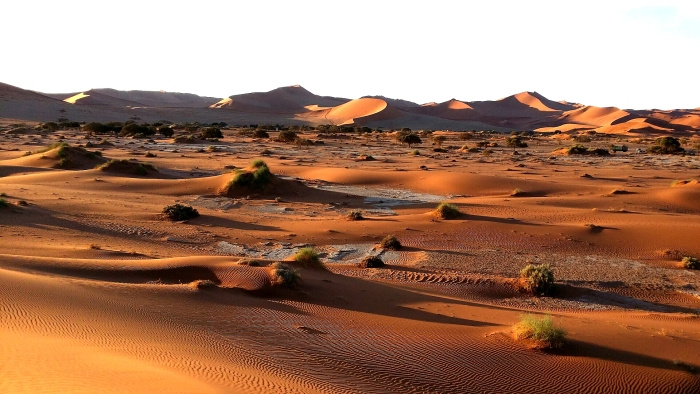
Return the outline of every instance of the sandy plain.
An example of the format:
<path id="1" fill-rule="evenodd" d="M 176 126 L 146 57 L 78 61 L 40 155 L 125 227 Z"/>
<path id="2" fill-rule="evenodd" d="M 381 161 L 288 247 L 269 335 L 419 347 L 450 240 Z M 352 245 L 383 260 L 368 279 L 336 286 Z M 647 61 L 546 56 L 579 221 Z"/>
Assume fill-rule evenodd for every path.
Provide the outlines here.
<path id="1" fill-rule="evenodd" d="M 443 131 L 445 152 L 434 152 L 428 138 L 413 148 L 395 142 L 391 133 L 347 134 L 300 133 L 315 144 L 302 146 L 265 139 L 253 139 L 230 127 L 220 140 L 181 145 L 159 135 L 147 140 L 104 136 L 88 138 L 79 130 L 0 134 L 0 190 L 10 205 L 0 211 L 0 392 L 538 392 L 698 392 L 700 377 L 690 371 L 700 365 L 700 275 L 679 265 L 680 256 L 700 256 L 700 184 L 699 157 L 635 153 L 650 146 L 646 135 L 593 135 L 589 147 L 628 144 L 629 150 L 606 157 L 563 155 L 555 151 L 572 144 L 567 133 L 526 136 L 527 149 L 505 148 L 505 134 L 479 134 L 465 142 L 456 133 Z M 103 159 L 148 161 L 158 169 L 143 175 L 101 171 L 89 160 L 72 169 L 57 169 L 57 149 L 28 155 L 59 141 L 100 153 Z M 512 338 L 512 326 L 524 313 L 550 316 L 569 333 L 565 349 L 545 353 Z M 264 159 L 279 182 L 271 192 L 233 197 L 218 194 L 237 168 L 245 168 L 255 159 Z M 266 263 L 287 260 L 304 245 L 319 251 L 327 269 L 299 268 L 302 282 L 292 289 L 272 286 Z M 558 285 L 552 297 L 532 297 L 517 290 L 518 271 L 529 261 L 551 263 Z M 190 204 L 202 215 L 184 222 L 164 221 L 159 212 L 172 203 Z M 455 220 L 438 220 L 431 212 L 440 200 L 454 203 L 466 214 Z M 382 251 L 376 244 L 387 234 L 395 234 L 405 247 L 399 251 Z M 385 268 L 360 268 L 355 265 L 369 254 L 382 256 Z M 498 144 L 487 154 L 459 149 L 465 144 L 472 148 L 480 141 Z M 197 289 L 192 283 L 198 280 L 213 280 L 215 288 Z M 348 221 L 346 214 L 360 209 L 366 220 Z M 261 267 L 239 264 L 250 258 L 263 260 Z"/>

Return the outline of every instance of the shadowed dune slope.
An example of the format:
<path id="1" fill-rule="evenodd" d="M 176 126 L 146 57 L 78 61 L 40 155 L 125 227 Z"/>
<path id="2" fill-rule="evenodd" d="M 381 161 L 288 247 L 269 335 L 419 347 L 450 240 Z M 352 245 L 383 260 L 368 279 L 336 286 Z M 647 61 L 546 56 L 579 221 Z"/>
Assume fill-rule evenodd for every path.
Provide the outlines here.
<path id="1" fill-rule="evenodd" d="M 227 99 L 223 99 L 210 107 L 215 108 L 220 108 L 234 111 L 253 112 L 272 112 L 289 113 L 306 112 L 306 106 L 316 105 L 323 107 L 337 106 L 348 101 L 347 99 L 321 96 L 315 95 L 299 85 L 283 87 L 266 92 L 249 93 L 231 96 Z"/>

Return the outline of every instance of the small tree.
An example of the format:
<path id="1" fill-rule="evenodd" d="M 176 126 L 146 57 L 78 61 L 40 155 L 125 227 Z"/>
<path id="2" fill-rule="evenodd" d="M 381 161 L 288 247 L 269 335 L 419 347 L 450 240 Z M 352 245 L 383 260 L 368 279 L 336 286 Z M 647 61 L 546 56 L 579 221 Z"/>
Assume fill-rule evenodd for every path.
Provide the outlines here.
<path id="1" fill-rule="evenodd" d="M 651 153 L 662 154 L 673 154 L 680 153 L 684 152 L 680 142 L 677 138 L 667 136 L 659 138 L 654 142 L 656 143 L 647 150 Z"/>

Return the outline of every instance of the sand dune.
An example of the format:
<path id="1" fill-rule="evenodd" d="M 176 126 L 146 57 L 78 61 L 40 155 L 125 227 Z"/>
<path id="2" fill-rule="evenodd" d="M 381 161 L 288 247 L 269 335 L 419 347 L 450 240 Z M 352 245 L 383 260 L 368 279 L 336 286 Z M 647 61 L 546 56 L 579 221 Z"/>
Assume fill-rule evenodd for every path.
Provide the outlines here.
<path id="1" fill-rule="evenodd" d="M 229 97 L 230 101 L 225 99 L 215 104 L 216 108 L 224 108 L 229 110 L 249 112 L 274 112 L 289 113 L 304 112 L 306 106 L 312 105 L 325 106 L 335 106 L 344 103 L 349 100 L 339 98 L 319 96 L 312 93 L 298 85 L 274 89 L 268 92 L 261 92 L 236 95 Z"/>
<path id="2" fill-rule="evenodd" d="M 578 123 L 593 126 L 610 126 L 614 121 L 629 115 L 629 113 L 618 108 L 614 107 L 605 107 L 605 108 L 590 106 L 585 106 L 578 109 L 568 111 L 562 115 L 561 119 L 568 123 Z"/>
<path id="3" fill-rule="evenodd" d="M 108 95 L 95 90 L 88 90 L 90 91 L 81 92 L 62 100 L 70 104 L 80 105 L 99 106 L 124 107 L 133 107 L 146 106 L 142 103 Z"/>

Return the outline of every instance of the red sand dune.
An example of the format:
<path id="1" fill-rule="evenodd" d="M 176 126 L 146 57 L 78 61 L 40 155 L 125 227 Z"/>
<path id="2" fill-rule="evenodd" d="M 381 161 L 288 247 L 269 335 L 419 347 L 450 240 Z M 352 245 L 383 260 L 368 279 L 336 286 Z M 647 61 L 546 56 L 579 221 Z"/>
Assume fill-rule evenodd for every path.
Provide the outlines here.
<path id="1" fill-rule="evenodd" d="M 616 120 L 629 115 L 629 112 L 627 112 L 615 107 L 605 107 L 605 108 L 590 106 L 586 106 L 566 112 L 561 116 L 561 120 L 567 123 L 576 123 L 593 126 L 609 126 Z"/>

